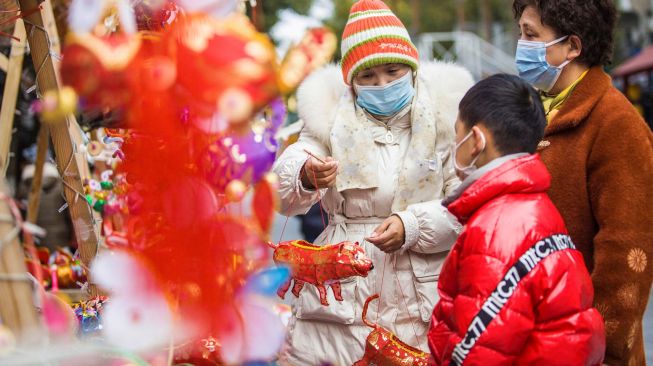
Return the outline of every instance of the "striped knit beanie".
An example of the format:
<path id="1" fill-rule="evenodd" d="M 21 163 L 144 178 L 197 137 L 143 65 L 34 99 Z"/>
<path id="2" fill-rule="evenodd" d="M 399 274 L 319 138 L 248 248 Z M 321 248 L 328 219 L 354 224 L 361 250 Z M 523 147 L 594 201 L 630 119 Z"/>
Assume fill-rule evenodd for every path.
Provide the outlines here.
<path id="1" fill-rule="evenodd" d="M 341 65 L 344 79 L 347 84 L 351 84 L 353 77 L 361 70 L 375 66 L 390 63 L 400 63 L 410 65 L 415 71 L 418 66 L 418 52 L 401 20 L 393 13 L 382 0 L 359 0 L 351 8 L 348 22 L 343 32 L 341 49 L 342 53 Z"/>

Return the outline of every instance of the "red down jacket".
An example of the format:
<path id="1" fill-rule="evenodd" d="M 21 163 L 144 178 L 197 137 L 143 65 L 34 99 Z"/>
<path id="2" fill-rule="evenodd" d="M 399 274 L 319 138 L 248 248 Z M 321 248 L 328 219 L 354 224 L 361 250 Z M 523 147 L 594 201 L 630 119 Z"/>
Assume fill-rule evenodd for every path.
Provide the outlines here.
<path id="1" fill-rule="evenodd" d="M 451 251 L 441 273 L 438 286 L 441 299 L 434 310 L 429 335 L 429 345 L 437 365 L 449 365 L 455 347 L 467 333 L 474 318 L 507 273 L 531 247 L 547 238 L 566 237 L 567 231 L 561 216 L 546 194 L 550 184 L 550 176 L 537 154 L 511 160 L 490 171 L 467 188 L 448 208 L 466 227 Z M 580 251 L 562 248 L 536 263 L 531 271 L 519 281 L 503 306 L 494 316 L 468 353 L 463 365 L 600 365 L 605 351 L 605 338 L 603 321 L 597 310 L 592 307 L 593 287 Z"/>

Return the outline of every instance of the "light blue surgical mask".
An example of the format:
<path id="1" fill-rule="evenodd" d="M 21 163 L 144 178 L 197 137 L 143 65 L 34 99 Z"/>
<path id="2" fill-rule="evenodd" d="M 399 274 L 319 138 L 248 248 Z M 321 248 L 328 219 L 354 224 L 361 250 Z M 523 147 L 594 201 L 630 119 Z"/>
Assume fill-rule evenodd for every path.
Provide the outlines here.
<path id="1" fill-rule="evenodd" d="M 407 72 L 406 75 L 392 82 L 382 86 L 364 86 L 353 84 L 357 95 L 357 104 L 372 114 L 382 116 L 392 116 L 404 109 L 412 100 L 415 94 L 415 90 L 413 84 L 413 76 L 411 72 Z"/>
<path id="2" fill-rule="evenodd" d="M 554 86 L 561 74 L 563 69 L 572 61 L 568 60 L 558 66 L 553 66 L 548 63 L 546 59 L 546 54 L 547 48 L 559 43 L 569 37 L 565 36 L 548 43 L 520 40 L 519 39 L 516 54 L 516 66 L 521 78 L 530 83 L 531 85 L 544 92 L 549 92 Z"/>

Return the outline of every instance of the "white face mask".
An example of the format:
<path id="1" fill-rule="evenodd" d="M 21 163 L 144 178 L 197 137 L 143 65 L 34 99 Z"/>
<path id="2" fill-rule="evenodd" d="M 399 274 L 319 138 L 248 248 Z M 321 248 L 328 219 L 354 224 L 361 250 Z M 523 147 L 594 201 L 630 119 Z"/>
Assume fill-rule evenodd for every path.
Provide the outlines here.
<path id="1" fill-rule="evenodd" d="M 470 131 L 463 140 L 457 144 L 452 144 L 452 150 L 451 154 L 453 161 L 454 166 L 457 175 L 462 181 L 478 169 L 475 164 L 480 157 L 481 153 L 485 150 L 486 146 L 486 139 L 483 133 L 480 133 L 481 139 L 483 143 L 483 147 L 476 157 L 473 158 L 469 165 L 465 167 L 461 167 L 458 163 L 457 158 L 457 151 L 466 141 L 472 137 L 474 131 Z"/>

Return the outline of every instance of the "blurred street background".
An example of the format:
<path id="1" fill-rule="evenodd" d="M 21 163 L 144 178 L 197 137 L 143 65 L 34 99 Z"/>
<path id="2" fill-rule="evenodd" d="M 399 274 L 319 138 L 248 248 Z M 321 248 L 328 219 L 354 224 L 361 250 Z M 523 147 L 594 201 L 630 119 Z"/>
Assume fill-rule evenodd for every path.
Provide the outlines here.
<path id="1" fill-rule="evenodd" d="M 420 51 L 420 56 L 424 59 L 438 58 L 458 63 L 469 69 L 477 80 L 498 72 L 515 73 L 514 55 L 518 33 L 513 16 L 510 0 L 387 0 L 388 5 L 394 10 L 406 25 Z M 651 126 L 653 119 L 653 48 L 651 44 L 653 32 L 653 0 L 616 0 L 620 13 L 613 63 L 607 70 L 613 75 L 615 84 L 626 94 Z M 262 7 L 257 8 L 259 13 L 255 18 L 263 30 L 269 31 L 281 54 L 294 42 L 299 41 L 304 29 L 326 24 L 340 34 L 344 28 L 353 0 L 265 0 Z"/>

